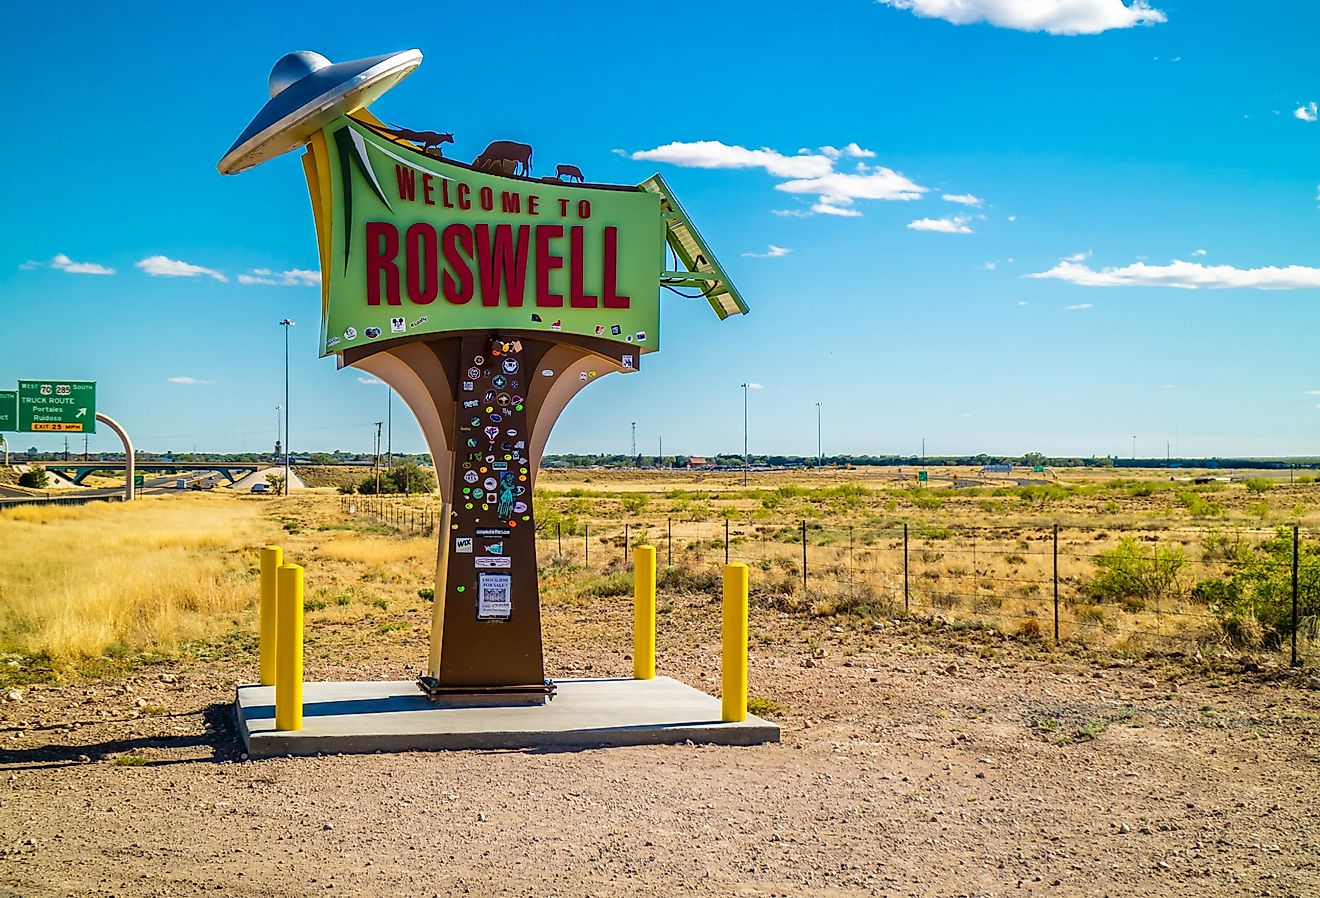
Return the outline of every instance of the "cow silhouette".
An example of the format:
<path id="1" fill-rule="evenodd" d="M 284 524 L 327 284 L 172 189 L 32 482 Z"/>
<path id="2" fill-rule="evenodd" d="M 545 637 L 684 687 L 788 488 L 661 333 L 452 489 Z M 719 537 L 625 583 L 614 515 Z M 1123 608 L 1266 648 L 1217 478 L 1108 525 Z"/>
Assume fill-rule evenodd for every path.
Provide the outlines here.
<path id="1" fill-rule="evenodd" d="M 409 129 L 395 128 L 383 129 L 396 138 L 420 144 L 423 152 L 431 155 L 442 156 L 441 145 L 445 143 L 454 143 L 453 134 L 430 131 L 414 131 Z"/>
<path id="2" fill-rule="evenodd" d="M 531 175 L 532 146 L 526 144 L 510 141 L 494 141 L 473 161 L 472 167 L 477 170 L 488 170 L 502 173 L 506 171 L 505 163 L 514 163 L 513 174 Z"/>
<path id="3" fill-rule="evenodd" d="M 575 181 L 584 182 L 584 177 L 580 169 L 574 165 L 562 164 L 558 164 L 556 171 L 556 179 L 562 179 L 567 177 L 570 182 Z"/>

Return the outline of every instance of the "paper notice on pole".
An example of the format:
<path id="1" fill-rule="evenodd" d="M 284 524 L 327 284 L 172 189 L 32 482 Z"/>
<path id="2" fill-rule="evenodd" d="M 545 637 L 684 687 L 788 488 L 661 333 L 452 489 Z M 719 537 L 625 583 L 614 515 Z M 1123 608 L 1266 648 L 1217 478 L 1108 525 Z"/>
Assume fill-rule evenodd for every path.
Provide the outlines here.
<path id="1" fill-rule="evenodd" d="M 512 578 L 510 574 L 479 573 L 478 578 L 478 599 L 477 616 L 478 620 L 506 620 L 511 616 L 512 592 Z"/>

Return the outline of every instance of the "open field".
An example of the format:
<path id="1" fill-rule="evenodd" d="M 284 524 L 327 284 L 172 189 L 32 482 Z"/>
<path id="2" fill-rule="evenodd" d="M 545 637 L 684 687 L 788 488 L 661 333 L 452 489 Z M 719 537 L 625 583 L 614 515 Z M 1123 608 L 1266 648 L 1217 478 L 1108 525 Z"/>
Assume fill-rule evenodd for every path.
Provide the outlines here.
<path id="1" fill-rule="evenodd" d="M 673 518 L 676 562 L 662 579 L 658 633 L 659 670 L 717 694 L 719 687 L 719 601 L 713 589 L 728 514 L 731 556 L 755 563 L 750 685 L 755 707 L 784 726 L 784 744 L 739 750 L 684 746 L 553 753 L 491 752 L 243 762 L 233 742 L 232 684 L 255 678 L 256 547 L 274 541 L 307 570 L 307 678 L 409 678 L 423 662 L 435 544 L 422 527 L 384 525 L 358 496 L 350 515 L 332 490 L 299 492 L 289 499 L 193 494 L 64 509 L 15 509 L 0 515 L 0 805 L 0 894 L 43 895 L 710 895 L 1311 895 L 1320 893 L 1319 815 L 1303 797 L 1320 788 L 1320 680 L 1313 666 L 1293 673 L 1277 650 L 1238 648 L 1213 629 L 1178 642 L 1065 634 L 1061 646 L 1024 630 L 1003 606 L 1030 599 L 970 589 L 1014 568 L 1023 582 L 1043 579 L 1038 533 L 1061 522 L 1079 595 L 1099 553 L 1129 530 L 1183 545 L 1193 581 L 1221 563 L 1204 557 L 1206 533 L 1316 526 L 1315 486 L 1113 484 L 1088 477 L 1071 492 L 1044 497 L 932 489 L 925 495 L 873 475 L 754 475 L 746 492 L 735 477 L 546 471 L 539 485 L 546 655 L 550 675 L 627 676 L 631 614 L 622 526 L 656 544 Z M 909 524 L 911 579 L 931 568 L 957 603 L 931 607 L 927 585 L 906 618 L 878 575 L 893 568 L 892 534 Z M 799 522 L 808 520 L 808 590 L 779 558 L 800 560 Z M 1074 601 L 1067 612 L 1097 604 L 1107 618 L 1144 620 L 1155 611 Z M 560 559 L 552 525 L 571 534 Z M 851 568 L 843 562 L 849 526 L 855 537 Z M 1189 508 L 1184 492 L 1219 506 Z M 864 547 L 862 532 L 885 535 Z"/>

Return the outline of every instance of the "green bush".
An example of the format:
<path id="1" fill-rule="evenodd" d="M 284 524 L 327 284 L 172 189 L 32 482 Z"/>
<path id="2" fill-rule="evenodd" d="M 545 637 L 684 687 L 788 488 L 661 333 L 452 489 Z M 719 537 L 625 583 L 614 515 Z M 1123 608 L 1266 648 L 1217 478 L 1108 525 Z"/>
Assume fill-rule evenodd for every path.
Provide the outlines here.
<path id="1" fill-rule="evenodd" d="M 1181 596 L 1186 592 L 1185 573 L 1187 562 L 1181 547 L 1153 545 L 1148 550 L 1131 537 L 1124 537 L 1115 548 L 1099 555 L 1096 560 L 1096 573 L 1085 589 L 1094 600 L 1122 604 L 1134 610 L 1140 610 L 1148 603 Z"/>
<path id="2" fill-rule="evenodd" d="M 1268 491 L 1274 487 L 1274 483 L 1270 479 L 1264 478 L 1250 478 L 1245 481 L 1246 487 L 1249 492 L 1256 493 L 1263 493 Z"/>
<path id="3" fill-rule="evenodd" d="M 1204 580 L 1198 583 L 1193 592 L 1194 597 L 1205 602 L 1217 617 L 1225 637 L 1231 642 L 1248 647 L 1257 642 L 1271 648 L 1278 648 L 1293 632 L 1292 609 L 1292 577 L 1293 533 L 1287 527 L 1277 530 L 1275 536 L 1260 544 L 1223 577 Z M 1299 546 L 1298 569 L 1298 630 L 1314 637 L 1320 615 L 1320 545 L 1307 541 Z"/>
<path id="4" fill-rule="evenodd" d="M 40 466 L 34 466 L 20 475 L 18 482 L 20 486 L 38 489 L 42 489 L 47 487 L 49 482 L 49 476 L 45 468 Z"/>

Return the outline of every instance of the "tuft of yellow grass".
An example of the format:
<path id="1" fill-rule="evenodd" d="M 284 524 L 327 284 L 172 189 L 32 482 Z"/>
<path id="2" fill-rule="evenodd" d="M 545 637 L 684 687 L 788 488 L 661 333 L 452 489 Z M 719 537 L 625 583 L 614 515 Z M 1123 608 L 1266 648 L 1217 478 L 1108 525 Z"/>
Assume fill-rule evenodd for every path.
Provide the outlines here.
<path id="1" fill-rule="evenodd" d="M 274 526 L 261 517 L 261 505 L 220 496 L 147 497 L 131 504 L 91 504 L 75 507 L 24 506 L 0 514 L 0 648 L 32 655 L 47 654 L 59 663 L 101 655 L 111 646 L 169 651 L 183 642 L 211 637 L 233 623 L 232 614 L 255 603 L 254 549 L 275 536 Z"/>

